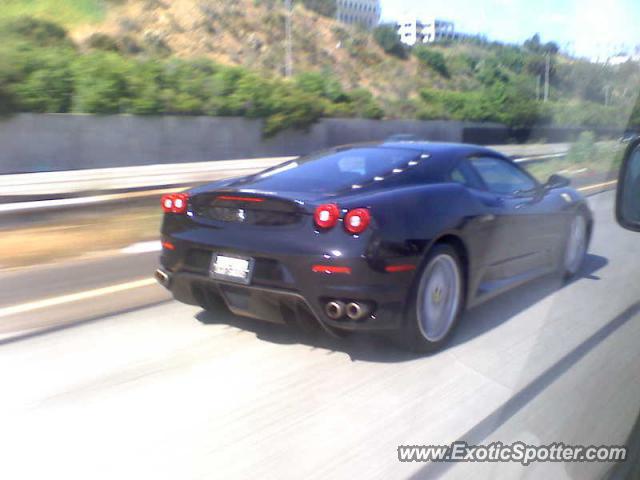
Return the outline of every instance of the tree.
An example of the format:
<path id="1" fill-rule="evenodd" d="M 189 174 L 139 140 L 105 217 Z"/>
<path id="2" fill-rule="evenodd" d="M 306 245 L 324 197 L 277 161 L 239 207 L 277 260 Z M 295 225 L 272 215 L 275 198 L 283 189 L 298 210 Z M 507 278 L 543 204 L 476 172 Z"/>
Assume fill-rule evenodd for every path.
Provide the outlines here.
<path id="1" fill-rule="evenodd" d="M 0 45 L 0 115 L 8 114 L 15 110 L 15 98 L 11 91 L 12 84 L 14 79 L 17 75 L 15 63 L 11 60 L 14 60 L 10 57 L 16 53 L 6 45 Z"/>
<path id="2" fill-rule="evenodd" d="M 236 89 L 238 77 L 230 75 L 228 79 L 222 75 L 228 70 L 235 73 L 236 69 L 222 69 L 208 59 L 171 59 L 163 63 L 163 69 L 161 78 L 162 84 L 162 94 L 165 112 L 181 114 L 209 114 L 213 115 L 229 113 L 224 110 L 224 100 Z"/>
<path id="3" fill-rule="evenodd" d="M 48 46 L 64 44 L 71 45 L 71 43 L 67 36 L 67 31 L 62 27 L 55 23 L 27 16 L 16 19 L 1 26 L 0 29 L 9 34 L 18 36 L 27 39 L 40 46 Z"/>
<path id="4" fill-rule="evenodd" d="M 553 42 L 549 42 L 542 44 L 540 35 L 537 33 L 529 39 L 525 41 L 523 45 L 525 49 L 533 53 L 539 54 L 543 54 L 556 55 L 559 51 L 559 47 L 557 43 Z"/>
<path id="5" fill-rule="evenodd" d="M 405 47 L 400 40 L 395 25 L 389 24 L 384 24 L 375 28 L 373 34 L 375 40 L 382 49 L 388 54 L 404 59 L 407 57 L 407 52 Z"/>
<path id="6" fill-rule="evenodd" d="M 29 69 L 24 72 L 24 77 L 14 87 L 16 107 L 21 111 L 51 113 L 65 113 L 70 111 L 74 86 L 71 71 L 72 54 L 69 49 L 57 48 L 38 50 L 32 53 Z"/>
<path id="7" fill-rule="evenodd" d="M 127 113 L 141 115 L 156 114 L 164 112 L 164 107 L 162 99 L 163 69 L 161 64 L 153 59 L 141 62 L 136 62 L 127 79 L 127 91 L 129 98 L 127 102 L 123 102 L 123 111 Z"/>
<path id="8" fill-rule="evenodd" d="M 264 135 L 268 137 L 276 134 L 281 131 L 291 128 L 304 129 L 308 128 L 322 116 L 323 111 L 318 98 L 310 94 L 304 92 L 285 82 L 279 82 L 274 84 L 265 105 L 266 106 L 265 117 Z"/>
<path id="9" fill-rule="evenodd" d="M 547 42 L 542 48 L 543 52 L 551 55 L 555 55 L 559 53 L 559 47 L 557 43 L 553 42 Z"/>
<path id="10" fill-rule="evenodd" d="M 96 52 L 78 58 L 73 66 L 73 76 L 75 84 L 75 94 L 73 104 L 73 110 L 77 112 L 107 114 L 121 113 L 124 109 L 129 95 L 127 81 L 130 71 L 130 66 L 126 59 L 114 53 L 108 52 Z"/>
<path id="11" fill-rule="evenodd" d="M 523 45 L 525 49 L 530 51 L 531 52 L 536 53 L 540 53 L 541 49 L 541 41 L 540 36 L 537 32 L 529 39 L 525 41 Z"/>
<path id="12" fill-rule="evenodd" d="M 640 99 L 638 99 L 635 103 L 630 115 L 629 122 L 628 126 L 636 129 L 640 128 Z"/>

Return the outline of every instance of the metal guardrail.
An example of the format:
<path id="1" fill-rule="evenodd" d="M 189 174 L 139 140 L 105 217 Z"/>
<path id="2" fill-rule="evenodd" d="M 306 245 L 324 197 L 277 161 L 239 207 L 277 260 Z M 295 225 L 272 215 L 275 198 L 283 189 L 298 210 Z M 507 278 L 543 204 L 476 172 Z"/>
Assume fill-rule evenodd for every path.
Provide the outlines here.
<path id="1" fill-rule="evenodd" d="M 166 193 L 170 186 L 172 191 L 228 177 L 250 174 L 297 157 L 268 158 L 192 163 L 59 172 L 49 172 L 0 176 L 0 197 L 21 199 L 0 204 L 0 215 L 11 215 L 72 209 L 156 196 Z M 544 155 L 512 156 L 515 162 L 522 164 L 541 162 L 566 156 L 568 152 L 559 150 L 567 147 L 563 144 L 536 146 L 511 146 L 493 147 L 508 155 L 516 152 L 545 151 Z M 100 192 L 92 194 L 88 192 Z"/>
<path id="2" fill-rule="evenodd" d="M 526 157 L 519 157 L 513 158 L 514 162 L 525 165 L 528 164 L 539 163 L 550 160 L 555 159 L 563 158 L 567 156 L 569 152 L 564 152 L 560 153 L 547 155 L 534 156 Z"/>

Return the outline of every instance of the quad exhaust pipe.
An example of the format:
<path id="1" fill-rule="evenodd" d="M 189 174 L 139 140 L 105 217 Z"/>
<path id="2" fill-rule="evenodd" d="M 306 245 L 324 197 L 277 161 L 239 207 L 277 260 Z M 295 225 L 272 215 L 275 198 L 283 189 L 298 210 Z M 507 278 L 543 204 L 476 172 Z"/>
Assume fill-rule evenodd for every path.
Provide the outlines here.
<path id="1" fill-rule="evenodd" d="M 154 274 L 154 278 L 158 281 L 159 284 L 167 288 L 169 287 L 170 282 L 170 278 L 168 274 L 163 270 L 161 269 L 157 269 Z"/>
<path id="2" fill-rule="evenodd" d="M 346 317 L 351 320 L 357 321 L 367 317 L 372 311 L 371 306 L 365 303 L 355 302 L 349 302 L 347 305 L 345 302 L 338 300 L 329 301 L 325 306 L 325 313 L 330 320 L 339 320 Z"/>
<path id="3" fill-rule="evenodd" d="M 364 318 L 370 314 L 371 310 L 370 306 L 366 304 L 356 302 L 352 302 L 347 305 L 346 309 L 346 313 L 349 319 L 356 321 L 356 320 L 360 320 Z"/>
<path id="4" fill-rule="evenodd" d="M 340 301 L 331 301 L 326 304 L 325 308 L 325 312 L 328 317 L 332 320 L 338 320 L 344 317 L 346 308 L 344 302 Z"/>

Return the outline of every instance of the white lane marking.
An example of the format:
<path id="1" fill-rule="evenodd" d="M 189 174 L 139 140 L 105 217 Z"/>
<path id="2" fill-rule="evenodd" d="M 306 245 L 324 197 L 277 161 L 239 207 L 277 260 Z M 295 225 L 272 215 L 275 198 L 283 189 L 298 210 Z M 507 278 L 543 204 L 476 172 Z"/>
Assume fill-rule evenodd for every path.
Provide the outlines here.
<path id="1" fill-rule="evenodd" d="M 594 189 L 606 187 L 615 185 L 619 181 L 615 180 L 612 180 L 614 181 L 610 181 L 606 182 L 578 188 L 578 191 L 586 191 Z"/>
<path id="2" fill-rule="evenodd" d="M 141 242 L 133 244 L 121 250 L 121 253 L 128 254 L 137 254 L 153 252 L 162 251 L 162 246 L 160 241 L 149 241 L 147 242 Z"/>
<path id="3" fill-rule="evenodd" d="M 19 314 L 70 303 L 102 296 L 157 284 L 156 280 L 152 278 L 146 278 L 138 280 L 114 285 L 91 290 L 64 295 L 26 303 L 3 308 L 0 308 L 0 318 L 8 317 L 12 315 Z"/>

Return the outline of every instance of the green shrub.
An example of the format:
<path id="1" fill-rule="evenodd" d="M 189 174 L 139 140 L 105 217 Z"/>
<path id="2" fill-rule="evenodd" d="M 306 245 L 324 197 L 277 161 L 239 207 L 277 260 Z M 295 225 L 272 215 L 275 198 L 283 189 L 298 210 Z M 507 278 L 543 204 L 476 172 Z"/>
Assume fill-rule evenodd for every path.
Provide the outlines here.
<path id="1" fill-rule="evenodd" d="M 476 67 L 475 75 L 476 79 L 486 86 L 492 86 L 498 84 L 504 84 L 509 83 L 510 77 L 508 72 L 499 62 L 495 57 L 491 57 L 479 63 Z"/>
<path id="2" fill-rule="evenodd" d="M 127 100 L 123 101 L 121 110 L 125 113 L 144 115 L 162 113 L 166 110 L 164 102 L 162 89 L 163 83 L 163 66 L 159 62 L 152 60 L 137 63 L 129 70 L 129 74 L 126 80 L 127 84 Z"/>
<path id="3" fill-rule="evenodd" d="M 403 43 L 401 42 L 395 26 L 390 24 L 382 25 L 375 28 L 373 34 L 375 40 L 378 44 L 386 53 L 397 57 L 403 59 L 407 58 L 407 51 Z"/>
<path id="4" fill-rule="evenodd" d="M 384 112 L 375 100 L 371 92 L 363 88 L 359 88 L 348 93 L 350 105 L 351 103 L 353 115 L 357 117 L 372 119 L 380 119 L 384 117 Z"/>
<path id="5" fill-rule="evenodd" d="M 131 73 L 131 65 L 126 59 L 114 53 L 108 52 L 96 52 L 79 57 L 73 64 L 73 77 L 75 85 L 75 93 L 73 103 L 73 111 L 84 113 L 111 114 L 124 112 L 129 102 L 129 94 L 127 80 Z"/>
<path id="6" fill-rule="evenodd" d="M 626 110 L 615 106 L 606 106 L 590 102 L 580 101 L 571 101 L 567 102 L 553 102 L 549 107 L 554 124 L 593 127 L 599 126 L 618 127 L 623 127 L 627 121 L 627 114 Z"/>
<path id="7" fill-rule="evenodd" d="M 523 51 L 521 47 L 510 45 L 499 46 L 495 53 L 498 63 L 504 67 L 518 74 L 522 73 L 525 66 L 527 56 Z"/>
<path id="8" fill-rule="evenodd" d="M 588 131 L 581 133 L 576 141 L 571 146 L 567 156 L 567 161 L 572 164 L 580 164 L 592 160 L 595 156 L 596 152 L 595 133 Z"/>
<path id="9" fill-rule="evenodd" d="M 413 48 L 413 55 L 424 65 L 432 69 L 444 77 L 448 77 L 450 76 L 445 57 L 442 53 L 424 45 L 419 45 Z"/>
<path id="10" fill-rule="evenodd" d="M 629 122 L 629 126 L 631 127 L 640 128 L 640 97 L 634 104 L 630 114 Z"/>
<path id="11" fill-rule="evenodd" d="M 298 88 L 293 84 L 287 82 L 264 78 L 253 74 L 248 74 L 241 77 L 238 81 L 234 92 L 228 96 L 225 102 L 225 109 L 228 114 L 265 119 L 265 136 L 271 136 L 287 128 L 306 128 L 319 119 L 323 112 L 321 99 Z"/>
<path id="12" fill-rule="evenodd" d="M 291 85 L 279 82 L 281 83 L 274 85 L 266 105 L 268 109 L 266 113 L 264 132 L 265 136 L 272 136 L 279 132 L 291 128 L 304 129 L 308 128 L 322 116 L 322 110 L 319 99 L 314 96 L 297 89 Z"/>
<path id="13" fill-rule="evenodd" d="M 216 101 L 219 95 L 231 93 L 221 91 L 216 80 L 219 68 L 212 62 L 206 59 L 184 60 L 171 59 L 162 63 L 163 67 L 161 83 L 163 91 L 162 93 L 164 113 L 201 115 L 205 114 L 214 115 L 219 113 L 219 105 Z"/>
<path id="14" fill-rule="evenodd" d="M 15 96 L 12 91 L 13 80 L 16 77 L 15 64 L 12 60 L 11 55 L 13 53 L 11 48 L 4 45 L 0 45 L 0 115 L 4 115 L 17 110 L 15 103 Z"/>
<path id="15" fill-rule="evenodd" d="M 73 60 L 73 52 L 66 49 L 54 48 L 34 51 L 28 65 L 22 72 L 23 78 L 13 86 L 14 100 L 15 106 L 19 111 L 50 113 L 65 113 L 71 110 L 72 99 L 74 87 L 71 65 Z"/>
<path id="16" fill-rule="evenodd" d="M 339 82 L 329 75 L 316 72 L 306 72 L 296 76 L 295 82 L 297 87 L 303 91 L 329 100 L 332 102 L 343 102 L 348 99 Z"/>
<path id="17" fill-rule="evenodd" d="M 483 122 L 500 122 L 512 127 L 526 127 L 544 121 L 544 116 L 539 104 L 525 96 L 522 92 L 512 85 L 498 84 L 492 87 L 469 92 L 460 92 L 425 89 L 421 90 L 421 98 L 424 103 L 419 116 L 423 119 L 432 119 L 437 118 Z"/>
<path id="18" fill-rule="evenodd" d="M 234 92 L 227 98 L 225 103 L 230 115 L 245 116 L 252 118 L 267 117 L 270 113 L 271 107 L 273 100 L 271 97 L 273 86 L 271 81 L 255 74 L 250 74 L 242 76 L 238 81 Z"/>
<path id="19" fill-rule="evenodd" d="M 119 52 L 120 48 L 116 40 L 106 34 L 100 33 L 93 33 L 86 41 L 86 45 L 90 48 L 96 50 L 110 51 L 115 52 Z"/>
<path id="20" fill-rule="evenodd" d="M 17 36 L 30 41 L 40 46 L 52 46 L 64 44 L 70 45 L 71 43 L 67 36 L 67 31 L 62 27 L 56 23 L 27 16 L 4 22 L 0 27 L 0 31 L 7 35 Z"/>

